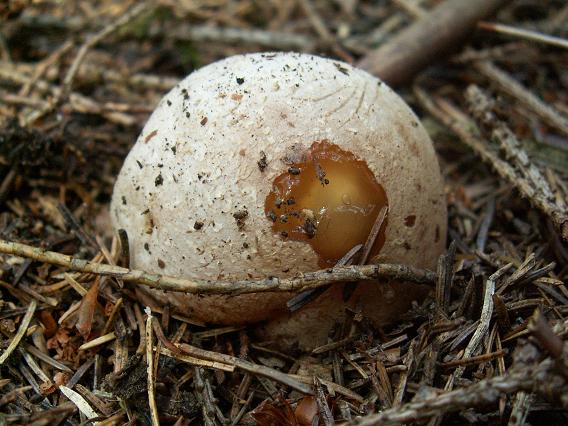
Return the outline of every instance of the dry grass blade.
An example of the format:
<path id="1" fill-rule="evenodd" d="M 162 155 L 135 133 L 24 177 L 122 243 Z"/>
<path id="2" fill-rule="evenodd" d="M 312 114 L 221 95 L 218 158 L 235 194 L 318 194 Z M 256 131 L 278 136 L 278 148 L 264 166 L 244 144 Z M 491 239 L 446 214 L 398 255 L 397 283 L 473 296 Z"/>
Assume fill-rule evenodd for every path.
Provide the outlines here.
<path id="1" fill-rule="evenodd" d="M 159 426 L 158 410 L 155 397 L 155 392 L 156 384 L 154 363 L 153 338 L 153 325 L 152 327 L 153 317 L 149 307 L 145 311 L 147 315 L 146 326 L 146 361 L 147 383 L 148 400 L 150 408 L 151 421 L 153 426 Z"/>
<path id="2" fill-rule="evenodd" d="M 335 424 L 334 418 L 328 405 L 325 394 L 323 390 L 322 385 L 320 381 L 317 377 L 314 377 L 314 383 L 317 405 L 319 409 L 320 415 L 323 420 L 324 425 L 329 426 L 334 426 Z"/>
<path id="3" fill-rule="evenodd" d="M 533 401 L 533 396 L 529 393 L 521 391 L 516 394 L 512 407 L 511 412 L 509 419 L 508 426 L 521 426 L 526 424 L 526 419 L 529 413 L 531 405 Z"/>
<path id="4" fill-rule="evenodd" d="M 314 300 L 320 295 L 328 288 L 324 287 L 318 287 L 320 288 L 311 289 L 303 291 L 299 293 L 293 297 L 287 302 L 287 306 L 290 312 L 294 312 L 300 309 L 307 304 Z M 335 266 L 342 266 L 349 265 L 357 254 L 361 250 L 362 246 L 360 243 L 350 250 L 337 262 Z"/>
<path id="5" fill-rule="evenodd" d="M 25 316 L 22 319 L 17 332 L 15 336 L 11 340 L 9 345 L 0 357 L 0 365 L 2 365 L 16 348 L 25 334 L 37 307 L 37 302 L 33 299 L 28 306 Z"/>
<path id="6" fill-rule="evenodd" d="M 477 24 L 478 28 L 489 31 L 491 31 L 516 37 L 541 43 L 548 44 L 552 46 L 568 49 L 568 40 L 561 38 L 544 34 L 538 32 L 496 23 L 482 21 Z"/>
<path id="7" fill-rule="evenodd" d="M 176 359 L 189 364 L 202 367 L 207 368 L 215 369 L 228 372 L 232 372 L 235 370 L 235 366 L 214 361 L 210 361 L 201 359 L 180 353 L 179 350 L 174 352 L 166 347 L 162 347 L 160 350 L 160 354 Z"/>
<path id="8" fill-rule="evenodd" d="M 369 258 L 372 249 L 378 237 L 386 219 L 388 214 L 388 207 L 384 205 L 379 212 L 371 230 L 367 239 L 361 250 L 361 254 L 358 263 L 362 265 L 366 264 Z"/>
<path id="9" fill-rule="evenodd" d="M 112 341 L 117 338 L 115 332 L 111 332 L 109 333 L 91 340 L 85 343 L 78 348 L 78 350 L 84 351 L 104 344 L 105 343 Z"/>
<path id="10" fill-rule="evenodd" d="M 58 388 L 70 401 L 74 403 L 84 416 L 85 415 L 88 419 L 94 419 L 100 417 L 97 413 L 83 397 L 77 392 L 63 385 Z M 94 425 L 98 425 L 98 422 L 93 422 Z"/>

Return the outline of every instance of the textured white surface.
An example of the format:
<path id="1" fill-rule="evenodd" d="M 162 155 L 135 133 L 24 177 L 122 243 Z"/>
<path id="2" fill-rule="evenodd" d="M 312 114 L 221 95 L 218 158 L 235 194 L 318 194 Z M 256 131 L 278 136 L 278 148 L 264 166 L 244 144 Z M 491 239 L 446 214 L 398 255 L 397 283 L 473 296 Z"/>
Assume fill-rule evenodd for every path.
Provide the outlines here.
<path id="1" fill-rule="evenodd" d="M 430 139 L 414 114 L 392 90 L 370 75 L 339 61 L 292 53 L 270 53 L 235 56 L 209 65 L 191 74 L 162 99 L 127 158 L 115 186 L 110 214 L 116 229 L 125 228 L 129 235 L 132 266 L 152 272 L 193 278 L 228 279 L 256 278 L 268 275 L 287 276 L 318 268 L 316 255 L 308 244 L 283 240 L 271 232 L 271 222 L 264 216 L 264 202 L 275 177 L 288 168 L 282 160 L 310 147 L 314 141 L 326 139 L 364 160 L 386 192 L 390 204 L 385 244 L 380 253 L 381 261 L 405 263 L 432 268 L 446 243 L 446 208 L 438 163 Z M 282 311 L 289 294 L 252 295 L 230 298 L 217 296 L 204 298 L 175 294 L 169 300 L 187 310 L 186 314 L 208 322 L 227 323 L 258 321 Z M 233 214 L 244 210 L 248 212 L 244 229 L 239 230 Z M 267 167 L 262 171 L 257 164 L 263 151 L 267 157 Z M 416 216 L 414 227 L 405 225 L 405 217 Z M 193 229 L 196 222 L 204 223 L 200 230 Z"/>

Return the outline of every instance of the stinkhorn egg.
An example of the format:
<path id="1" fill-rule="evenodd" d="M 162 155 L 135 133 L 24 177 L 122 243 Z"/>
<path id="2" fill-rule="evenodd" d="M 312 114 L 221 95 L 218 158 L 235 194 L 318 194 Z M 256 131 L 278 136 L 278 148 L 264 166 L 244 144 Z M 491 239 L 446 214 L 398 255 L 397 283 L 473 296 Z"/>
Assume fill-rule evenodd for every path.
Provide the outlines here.
<path id="1" fill-rule="evenodd" d="M 291 53 L 259 53 L 230 57 L 206 66 L 186 77 L 161 100 L 127 157 L 115 184 L 110 213 L 115 229 L 125 229 L 129 237 L 131 267 L 155 273 L 193 279 L 226 281 L 296 276 L 332 266 L 354 246 L 365 243 L 380 211 L 389 208 L 368 260 L 434 268 L 445 246 L 446 212 L 443 183 L 432 143 L 416 116 L 398 95 L 376 78 L 345 63 L 312 55 Z M 343 284 L 333 285 L 315 300 L 292 315 L 285 307 L 291 293 L 260 293 L 235 296 L 180 294 L 151 290 L 151 295 L 183 316 L 211 324 L 243 324 L 264 321 L 265 337 L 307 348 L 325 341 L 333 324 L 344 316 L 346 306 L 360 312 L 377 326 L 395 320 L 424 292 L 405 282 L 361 282 L 353 292 L 342 292 Z"/>

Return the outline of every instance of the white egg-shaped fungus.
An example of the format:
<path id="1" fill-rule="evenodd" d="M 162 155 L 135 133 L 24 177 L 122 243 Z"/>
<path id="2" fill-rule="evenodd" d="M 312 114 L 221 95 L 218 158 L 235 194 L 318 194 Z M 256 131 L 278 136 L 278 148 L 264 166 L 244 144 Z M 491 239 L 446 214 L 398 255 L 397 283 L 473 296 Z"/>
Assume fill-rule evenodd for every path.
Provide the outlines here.
<path id="1" fill-rule="evenodd" d="M 128 231 L 132 268 L 191 279 L 240 280 L 272 276 L 287 277 L 332 266 L 355 245 L 364 243 L 381 210 L 389 210 L 371 254 L 373 261 L 405 264 L 423 268 L 434 268 L 445 246 L 447 220 L 443 184 L 432 142 L 416 116 L 398 95 L 376 78 L 345 63 L 306 54 L 286 53 L 259 53 L 231 57 L 205 66 L 184 79 L 162 99 L 127 158 L 114 187 L 111 212 L 114 228 Z M 415 284 L 400 282 L 360 283 L 346 301 L 341 283 L 333 286 L 296 314 L 286 312 L 291 293 L 260 293 L 235 296 L 179 294 L 151 290 L 155 298 L 166 300 L 185 315 L 212 324 L 238 324 L 272 320 L 265 330 L 284 341 L 299 339 L 301 347 L 310 347 L 325 339 L 332 324 L 343 316 L 345 304 L 356 308 L 378 325 L 391 321 L 411 305 L 412 299 L 423 294 Z M 298 324 L 303 324 L 302 336 L 295 336 Z"/>

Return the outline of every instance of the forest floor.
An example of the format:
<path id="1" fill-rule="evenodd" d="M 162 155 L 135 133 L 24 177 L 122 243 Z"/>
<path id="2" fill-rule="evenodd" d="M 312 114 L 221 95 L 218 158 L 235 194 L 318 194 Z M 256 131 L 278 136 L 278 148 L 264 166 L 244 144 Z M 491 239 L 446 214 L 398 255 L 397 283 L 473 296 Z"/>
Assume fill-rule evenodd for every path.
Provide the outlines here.
<path id="1" fill-rule="evenodd" d="M 563 0 L 466 1 L 454 0 L 276 0 L 42 1 L 11 0 L 0 5 L 0 253 L 0 424 L 11 424 L 200 424 L 327 425 L 338 424 L 566 424 L 568 420 L 568 289 L 565 284 L 568 271 L 568 7 Z M 434 143 L 445 180 L 449 219 L 448 248 L 431 277 L 432 294 L 394 324 L 374 330 L 358 312 L 351 312 L 326 345 L 309 354 L 275 350 L 252 334 L 253 327 L 203 325 L 174 310 L 142 297 L 135 279 L 127 282 L 108 272 L 115 266 L 128 267 L 128 257 L 114 235 L 107 215 L 114 182 L 126 156 L 161 97 L 192 71 L 221 58 L 240 53 L 283 50 L 312 53 L 352 63 L 386 79 L 420 117 Z M 401 63 L 389 63 L 388 50 L 401 53 Z M 413 50 L 404 34 L 421 38 Z M 70 258 L 90 260 L 89 269 Z"/>

